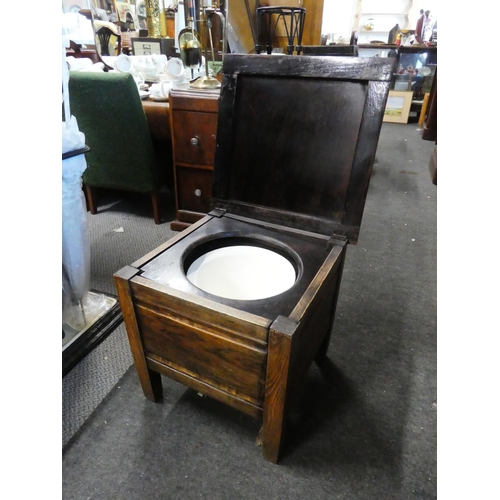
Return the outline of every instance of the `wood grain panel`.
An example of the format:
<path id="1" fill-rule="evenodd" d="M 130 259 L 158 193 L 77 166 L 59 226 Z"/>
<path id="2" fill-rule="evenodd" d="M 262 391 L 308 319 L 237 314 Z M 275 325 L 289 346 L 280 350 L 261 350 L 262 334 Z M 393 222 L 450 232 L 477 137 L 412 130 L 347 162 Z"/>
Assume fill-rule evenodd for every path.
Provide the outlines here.
<path id="1" fill-rule="evenodd" d="M 136 314 L 141 333 L 146 356 L 154 355 L 157 360 L 179 371 L 228 393 L 255 404 L 262 404 L 264 375 L 265 371 L 266 350 L 253 348 L 217 334 L 217 327 L 202 328 L 190 319 L 174 314 L 167 316 L 141 306 L 136 306 Z"/>
<path id="2" fill-rule="evenodd" d="M 130 285 L 134 299 L 135 304 L 153 308 L 160 314 L 174 313 L 189 318 L 196 318 L 197 324 L 204 325 L 209 328 L 216 328 L 219 335 L 259 348 L 267 346 L 268 329 L 271 323 L 268 319 L 221 304 L 213 302 L 202 297 L 182 292 L 167 286 L 155 283 L 150 280 L 137 276 L 130 281 Z"/>
<path id="3" fill-rule="evenodd" d="M 184 162 L 194 164 L 209 165 L 213 165 L 216 141 L 217 119 L 217 114 L 204 112 L 194 113 L 188 111 L 178 110 L 172 110 L 174 123 L 182 124 L 183 125 L 174 127 L 173 132 L 176 162 Z"/>
<path id="4" fill-rule="evenodd" d="M 267 352 L 266 338 L 269 321 L 240 312 L 235 316 L 221 314 L 215 310 L 185 301 L 131 281 L 134 297 L 135 316 L 141 336 L 143 348 L 146 356 L 177 371 L 257 406 L 262 406 Z M 246 321 L 252 317 L 257 320 L 257 324 Z M 134 280 L 142 280 L 139 276 Z"/>

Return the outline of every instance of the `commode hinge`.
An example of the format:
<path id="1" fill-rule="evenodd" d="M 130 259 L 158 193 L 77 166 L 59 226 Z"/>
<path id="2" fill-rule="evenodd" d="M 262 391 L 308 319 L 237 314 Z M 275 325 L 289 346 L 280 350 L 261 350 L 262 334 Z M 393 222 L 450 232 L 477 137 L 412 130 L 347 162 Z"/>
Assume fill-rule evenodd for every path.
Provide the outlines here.
<path id="1" fill-rule="evenodd" d="M 228 211 L 224 208 L 217 208 L 217 207 L 208 213 L 208 215 L 220 218 L 225 215 L 225 213 Z"/>
<path id="2" fill-rule="evenodd" d="M 339 234 L 333 234 L 330 238 L 327 243 L 327 249 L 329 250 L 334 247 L 333 246 L 337 245 L 344 246 L 349 243 L 348 242 L 348 238 L 346 236 Z"/>

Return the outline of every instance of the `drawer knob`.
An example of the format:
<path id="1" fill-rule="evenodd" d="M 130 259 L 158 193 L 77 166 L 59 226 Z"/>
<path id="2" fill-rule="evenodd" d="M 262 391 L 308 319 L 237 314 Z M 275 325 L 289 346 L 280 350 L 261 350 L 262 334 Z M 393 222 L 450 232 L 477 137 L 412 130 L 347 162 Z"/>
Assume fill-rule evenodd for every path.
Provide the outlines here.
<path id="1" fill-rule="evenodd" d="M 190 141 L 193 146 L 197 146 L 199 143 L 199 142 L 198 138 L 194 137 L 193 136 Z"/>
<path id="2" fill-rule="evenodd" d="M 201 193 L 202 194 L 200 189 L 196 189 L 194 192 L 194 193 L 196 197 L 201 197 Z"/>

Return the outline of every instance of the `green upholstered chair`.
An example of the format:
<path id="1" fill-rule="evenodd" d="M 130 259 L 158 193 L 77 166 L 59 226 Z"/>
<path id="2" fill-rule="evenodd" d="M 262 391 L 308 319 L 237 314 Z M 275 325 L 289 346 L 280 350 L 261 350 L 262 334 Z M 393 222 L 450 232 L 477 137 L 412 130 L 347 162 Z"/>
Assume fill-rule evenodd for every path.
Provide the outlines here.
<path id="1" fill-rule="evenodd" d="M 160 190 L 167 182 L 165 163 L 160 166 L 155 154 L 153 142 L 144 109 L 134 79 L 130 74 L 109 72 L 84 72 L 70 71 L 69 84 L 70 110 L 77 120 L 79 128 L 85 135 L 86 143 L 90 149 L 86 154 L 87 167 L 82 176 L 89 211 L 93 214 L 97 214 L 96 197 L 96 188 L 143 192 L 149 194 L 152 200 L 154 220 L 158 225 L 161 221 L 160 198 Z"/>

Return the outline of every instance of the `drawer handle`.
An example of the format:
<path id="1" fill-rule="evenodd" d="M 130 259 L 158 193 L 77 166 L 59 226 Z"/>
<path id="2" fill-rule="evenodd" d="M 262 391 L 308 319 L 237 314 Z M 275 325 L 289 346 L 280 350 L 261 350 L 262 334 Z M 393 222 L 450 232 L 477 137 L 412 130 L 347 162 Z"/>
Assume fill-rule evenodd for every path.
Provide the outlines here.
<path id="1" fill-rule="evenodd" d="M 201 193 L 202 194 L 200 189 L 196 189 L 194 192 L 194 193 L 196 197 L 201 197 Z"/>
<path id="2" fill-rule="evenodd" d="M 192 138 L 191 138 L 190 142 L 193 146 L 197 146 L 199 143 L 199 142 L 198 138 L 194 137 Z"/>

